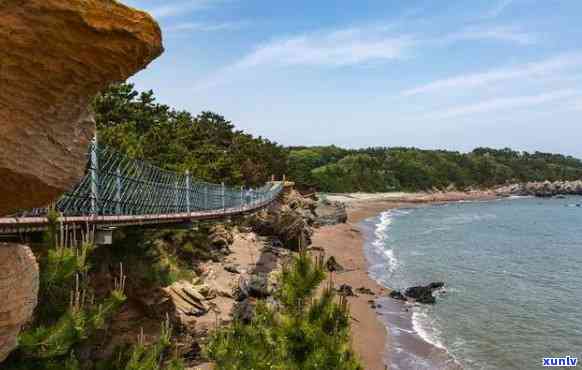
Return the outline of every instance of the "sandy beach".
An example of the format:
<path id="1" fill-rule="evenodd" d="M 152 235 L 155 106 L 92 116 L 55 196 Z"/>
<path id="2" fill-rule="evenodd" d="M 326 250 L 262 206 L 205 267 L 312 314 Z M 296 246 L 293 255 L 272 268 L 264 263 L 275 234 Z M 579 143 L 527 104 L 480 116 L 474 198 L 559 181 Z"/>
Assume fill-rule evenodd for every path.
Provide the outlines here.
<path id="1" fill-rule="evenodd" d="M 345 194 L 335 194 L 326 196 L 328 200 L 345 202 L 349 219 L 347 223 L 324 227 L 317 229 L 313 238 L 313 246 L 323 248 L 328 256 L 333 256 L 345 268 L 344 272 L 335 275 L 336 285 L 349 284 L 354 290 L 362 287 L 371 289 L 375 295 L 358 294 L 349 298 L 352 317 L 352 327 L 353 345 L 367 370 L 383 370 L 391 368 L 390 364 L 401 365 L 393 368 L 405 368 L 406 359 L 393 355 L 394 337 L 393 329 L 411 332 L 408 308 L 403 304 L 386 297 L 390 292 L 389 288 L 381 286 L 369 276 L 365 248 L 366 236 L 362 228 L 362 221 L 375 216 L 384 211 L 398 208 L 419 206 L 427 204 L 458 201 L 489 200 L 498 198 L 493 192 L 457 192 L 429 194 L 425 193 Z M 429 361 L 435 368 L 450 369 L 459 368 L 458 364 L 452 362 L 445 351 L 424 341 L 417 335 L 398 335 L 398 347 L 404 350 L 412 356 Z"/>

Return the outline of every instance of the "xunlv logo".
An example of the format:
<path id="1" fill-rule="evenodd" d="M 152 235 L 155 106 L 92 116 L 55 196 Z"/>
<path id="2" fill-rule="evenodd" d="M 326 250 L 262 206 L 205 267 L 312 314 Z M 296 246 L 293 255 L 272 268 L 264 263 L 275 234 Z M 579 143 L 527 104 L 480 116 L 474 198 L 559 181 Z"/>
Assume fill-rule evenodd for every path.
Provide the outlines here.
<path id="1" fill-rule="evenodd" d="M 543 358 L 543 366 L 546 367 L 559 367 L 557 366 L 566 367 L 576 367 L 578 363 L 578 359 L 575 357 L 566 356 L 568 357 L 553 357 Z"/>

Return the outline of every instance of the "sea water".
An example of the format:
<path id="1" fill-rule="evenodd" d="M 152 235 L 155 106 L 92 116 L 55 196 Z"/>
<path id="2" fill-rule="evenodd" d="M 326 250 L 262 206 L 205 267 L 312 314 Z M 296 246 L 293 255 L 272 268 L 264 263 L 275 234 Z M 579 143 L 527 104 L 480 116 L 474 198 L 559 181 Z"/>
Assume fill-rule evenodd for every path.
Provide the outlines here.
<path id="1" fill-rule="evenodd" d="M 529 198 L 482 202 L 451 203 L 410 209 L 391 210 L 365 222 L 371 231 L 367 249 L 371 276 L 388 287 L 399 289 L 439 281 L 446 282 L 445 291 L 437 296 L 437 305 L 417 305 L 411 308 L 414 331 L 427 341 L 446 350 L 466 369 L 541 369 L 544 357 L 574 356 L 582 360 L 582 197 L 567 197 L 563 199 L 547 199 Z"/>

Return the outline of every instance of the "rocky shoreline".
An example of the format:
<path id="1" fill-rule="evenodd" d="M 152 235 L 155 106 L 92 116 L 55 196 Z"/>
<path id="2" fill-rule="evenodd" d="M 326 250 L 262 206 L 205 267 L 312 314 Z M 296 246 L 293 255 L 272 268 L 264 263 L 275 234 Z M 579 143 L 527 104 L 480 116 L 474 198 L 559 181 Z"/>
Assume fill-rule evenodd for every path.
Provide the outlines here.
<path id="1" fill-rule="evenodd" d="M 564 195 L 582 195 L 582 183 L 581 179 L 576 181 L 556 181 L 530 182 L 519 184 L 513 184 L 500 187 L 495 189 L 495 193 L 500 196 L 525 196 L 548 197 Z"/>

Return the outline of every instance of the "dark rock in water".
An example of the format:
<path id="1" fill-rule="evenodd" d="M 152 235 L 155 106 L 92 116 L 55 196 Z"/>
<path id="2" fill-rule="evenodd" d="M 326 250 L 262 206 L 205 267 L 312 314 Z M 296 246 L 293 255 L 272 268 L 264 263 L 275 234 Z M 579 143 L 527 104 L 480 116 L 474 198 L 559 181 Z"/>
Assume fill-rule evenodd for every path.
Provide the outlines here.
<path id="1" fill-rule="evenodd" d="M 435 290 L 443 288 L 445 284 L 444 282 L 433 282 L 426 286 L 430 289 Z"/>
<path id="2" fill-rule="evenodd" d="M 331 256 L 327 261 L 326 263 L 326 267 L 329 272 L 340 272 L 344 271 L 344 267 L 339 264 L 334 257 L 335 256 Z"/>
<path id="3" fill-rule="evenodd" d="M 398 290 L 394 290 L 390 292 L 389 296 L 394 299 L 405 301 L 408 299 Z"/>
<path id="4" fill-rule="evenodd" d="M 361 287 L 356 289 L 356 292 L 360 294 L 370 295 L 374 295 L 374 292 L 370 289 L 365 287 Z"/>
<path id="5" fill-rule="evenodd" d="M 420 303 L 429 304 L 433 304 L 437 302 L 433 294 L 434 291 L 440 289 L 445 286 L 443 282 L 434 282 L 424 286 L 419 286 L 411 287 L 405 290 L 404 295 L 415 300 Z"/>
<path id="6" fill-rule="evenodd" d="M 338 291 L 338 294 L 344 296 L 355 296 L 355 295 L 351 286 L 346 284 L 342 284 L 337 291 Z"/>

